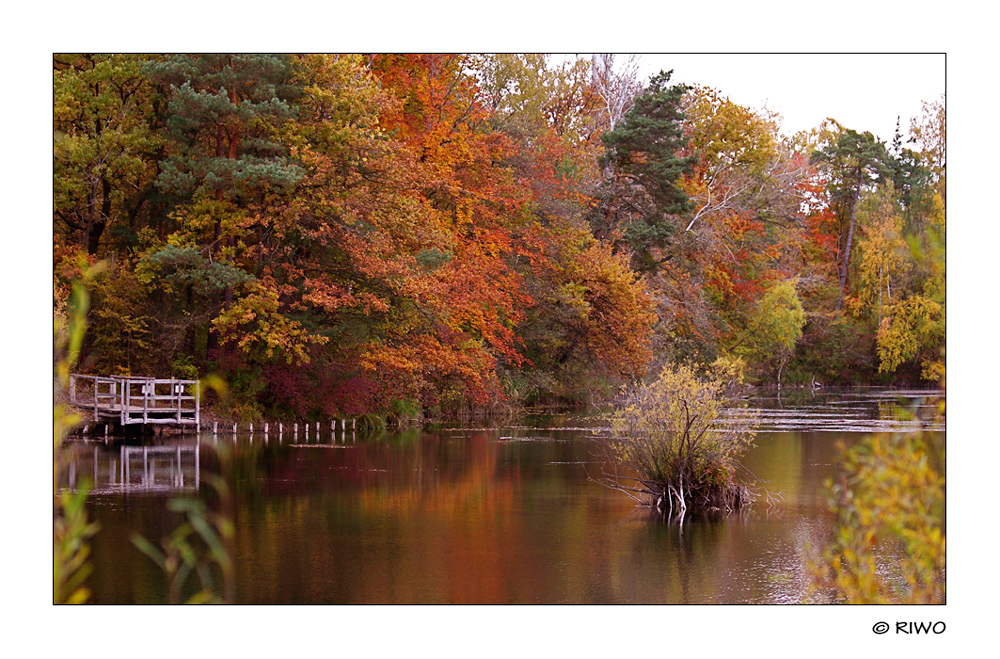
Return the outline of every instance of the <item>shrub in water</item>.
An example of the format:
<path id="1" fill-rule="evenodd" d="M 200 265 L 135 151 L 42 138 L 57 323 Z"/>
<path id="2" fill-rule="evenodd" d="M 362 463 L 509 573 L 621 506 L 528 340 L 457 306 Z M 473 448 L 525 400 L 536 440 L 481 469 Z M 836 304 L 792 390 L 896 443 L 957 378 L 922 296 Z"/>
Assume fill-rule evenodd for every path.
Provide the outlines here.
<path id="1" fill-rule="evenodd" d="M 619 406 L 609 415 L 610 439 L 603 445 L 608 464 L 598 482 L 627 494 L 641 504 L 655 507 L 663 513 L 683 515 L 688 510 L 735 510 L 755 499 L 751 486 L 741 475 L 748 474 L 739 459 L 753 443 L 756 421 L 751 415 L 727 416 L 723 412 L 735 402 L 725 397 L 730 375 L 715 369 L 708 377 L 699 377 L 691 368 L 667 366 L 655 381 L 624 390 Z"/>

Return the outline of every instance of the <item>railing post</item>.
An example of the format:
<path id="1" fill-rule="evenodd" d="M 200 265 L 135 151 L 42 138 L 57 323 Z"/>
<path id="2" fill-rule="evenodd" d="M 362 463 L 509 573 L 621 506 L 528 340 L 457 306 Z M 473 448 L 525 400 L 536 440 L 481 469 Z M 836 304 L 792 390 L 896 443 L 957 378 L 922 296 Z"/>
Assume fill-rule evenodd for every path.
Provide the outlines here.
<path id="1" fill-rule="evenodd" d="M 171 391 L 174 397 L 177 408 L 176 413 L 176 421 L 179 426 L 181 422 L 181 406 L 182 408 L 181 393 L 183 390 L 183 384 L 177 385 L 172 376 L 171 381 Z"/>
<path id="2" fill-rule="evenodd" d="M 69 386 L 69 401 L 72 405 L 76 403 L 76 376 L 70 373 Z"/>
<path id="3" fill-rule="evenodd" d="M 98 419 L 98 378 L 96 375 L 94 378 L 94 386 L 93 390 L 94 394 L 93 396 L 94 402 L 94 408 L 93 413 L 95 423 Z"/>
<path id="4" fill-rule="evenodd" d="M 151 381 L 147 379 L 143 387 L 144 394 L 143 399 L 143 421 L 144 425 L 148 423 L 148 406 L 149 402 Z"/>
<path id="5" fill-rule="evenodd" d="M 200 381 L 196 381 L 195 406 L 195 417 L 196 433 L 200 428 Z"/>

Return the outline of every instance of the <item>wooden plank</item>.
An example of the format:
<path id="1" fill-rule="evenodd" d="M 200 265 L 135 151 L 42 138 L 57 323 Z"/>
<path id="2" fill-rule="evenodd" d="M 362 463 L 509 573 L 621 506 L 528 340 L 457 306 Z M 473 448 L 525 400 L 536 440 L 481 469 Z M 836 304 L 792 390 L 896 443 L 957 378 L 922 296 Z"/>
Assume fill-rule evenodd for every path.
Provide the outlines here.
<path id="1" fill-rule="evenodd" d="M 177 426 L 178 422 L 173 418 L 151 418 L 145 421 L 137 418 L 135 420 L 128 422 L 131 424 L 165 425 L 169 425 L 173 424 Z M 184 418 L 178 424 L 184 426 L 189 425 L 195 425 L 195 420 L 190 418 Z"/>

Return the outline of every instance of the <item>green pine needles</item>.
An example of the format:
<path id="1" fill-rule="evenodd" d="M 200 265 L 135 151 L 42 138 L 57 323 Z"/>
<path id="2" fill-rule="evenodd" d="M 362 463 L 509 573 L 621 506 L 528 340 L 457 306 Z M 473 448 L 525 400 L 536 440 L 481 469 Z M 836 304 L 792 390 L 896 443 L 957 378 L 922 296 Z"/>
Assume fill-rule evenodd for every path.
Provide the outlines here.
<path id="1" fill-rule="evenodd" d="M 650 249 L 664 249 L 670 245 L 676 230 L 674 218 L 694 208 L 692 202 L 678 184 L 682 176 L 692 171 L 695 158 L 678 155 L 687 144 L 683 131 L 681 103 L 686 87 L 682 85 L 669 85 L 671 72 L 661 73 L 652 78 L 645 92 L 635 99 L 634 105 L 615 128 L 602 136 L 606 151 L 600 162 L 609 175 L 599 194 L 600 201 L 591 220 L 596 230 L 609 227 L 636 255 L 636 268 L 643 269 L 641 264 L 650 261 Z"/>

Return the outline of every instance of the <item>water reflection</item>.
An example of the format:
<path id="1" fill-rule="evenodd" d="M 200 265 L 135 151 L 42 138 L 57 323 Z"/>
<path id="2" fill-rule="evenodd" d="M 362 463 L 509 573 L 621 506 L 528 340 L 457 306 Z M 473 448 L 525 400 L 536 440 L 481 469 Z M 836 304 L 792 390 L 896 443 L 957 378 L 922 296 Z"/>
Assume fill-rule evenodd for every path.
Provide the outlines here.
<path id="1" fill-rule="evenodd" d="M 859 442 L 865 434 L 803 424 L 806 430 L 773 429 L 761 433 L 746 465 L 784 499 L 776 509 L 760 505 L 742 514 L 690 521 L 683 528 L 653 522 L 627 498 L 587 480 L 587 469 L 596 470 L 598 420 L 579 416 L 536 420 L 502 428 L 417 429 L 371 437 L 313 427 L 307 440 L 303 426 L 295 432 L 192 438 L 161 452 L 129 447 L 127 478 L 122 479 L 122 446 L 77 446 L 76 474 L 95 472 L 101 479 L 90 509 L 103 528 L 94 541 L 95 572 L 90 579 L 96 601 L 107 603 L 163 601 L 154 568 L 126 540 L 133 530 L 155 540 L 170 532 L 177 522 L 166 510 L 166 501 L 177 493 L 206 495 L 197 483 L 218 472 L 234 492 L 236 601 L 248 603 L 773 603 L 801 601 L 805 593 L 804 554 L 834 523 L 825 506 L 824 480 L 837 474 L 837 441 Z M 871 422 L 897 413 L 849 396 L 842 405 L 851 415 L 859 403 Z M 811 418 L 785 402 L 786 418 Z"/>
<path id="2" fill-rule="evenodd" d="M 66 449 L 63 459 L 67 465 L 60 487 L 75 491 L 84 477 L 93 494 L 120 492 L 171 493 L 198 493 L 200 486 L 201 477 L 200 454 L 200 441 L 196 438 L 192 444 L 173 443 L 168 445 L 131 446 L 123 444 L 113 447 L 94 443 L 71 445 Z"/>

